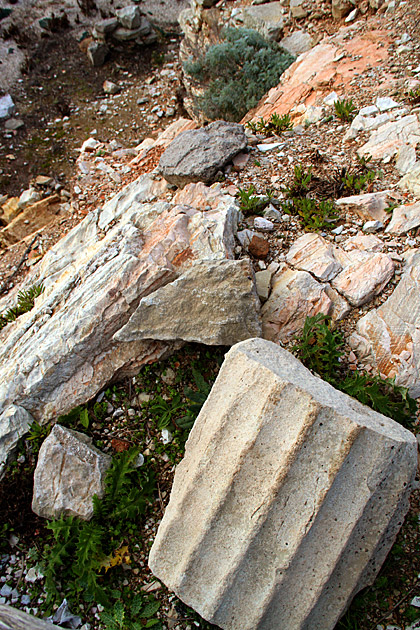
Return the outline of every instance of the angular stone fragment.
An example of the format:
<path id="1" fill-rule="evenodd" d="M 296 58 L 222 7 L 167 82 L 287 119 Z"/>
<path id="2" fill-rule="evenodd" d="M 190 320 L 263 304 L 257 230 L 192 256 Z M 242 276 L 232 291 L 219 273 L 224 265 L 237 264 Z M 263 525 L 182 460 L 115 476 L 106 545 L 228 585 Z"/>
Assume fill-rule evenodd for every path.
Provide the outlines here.
<path id="1" fill-rule="evenodd" d="M 354 306 L 358 306 L 367 302 L 375 296 L 379 294 L 389 281 L 394 273 L 395 266 L 392 260 L 388 255 L 380 253 L 372 254 L 355 250 L 348 253 L 350 260 L 353 260 L 341 273 L 332 280 L 332 286 L 340 293 Z"/>
<path id="2" fill-rule="evenodd" d="M 388 207 L 393 203 L 395 193 L 390 190 L 383 191 L 372 193 L 368 193 L 341 198 L 336 201 L 336 205 L 340 208 L 354 212 L 359 217 L 364 220 L 377 220 L 384 221 L 388 216 L 384 209 Z"/>
<path id="3" fill-rule="evenodd" d="M 420 127 L 418 119 L 416 115 L 412 114 L 395 121 L 388 122 L 380 126 L 377 130 L 373 131 L 368 141 L 357 151 L 360 156 L 371 156 L 374 160 L 378 159 L 391 158 L 406 145 L 416 147 L 420 140 Z"/>
<path id="4" fill-rule="evenodd" d="M 407 173 L 399 182 L 399 187 L 404 190 L 408 190 L 418 197 L 420 197 L 420 162 L 414 166 L 414 168 Z"/>
<path id="5" fill-rule="evenodd" d="M 143 339 L 171 340 L 175 339 L 212 345 L 231 345 L 248 338 L 261 335 L 261 324 L 259 316 L 259 302 L 256 291 L 254 274 L 251 262 L 247 259 L 238 260 L 202 261 L 194 265 L 174 281 L 141 300 L 137 309 L 124 327 L 119 330 L 115 336 L 116 341 L 125 342 Z"/>
<path id="6" fill-rule="evenodd" d="M 191 182 L 200 182 L 211 183 L 219 171 L 238 153 L 244 150 L 247 145 L 247 138 L 242 125 L 221 121 L 217 121 L 204 128 L 182 132 L 176 137 L 163 154 L 160 160 L 159 167 L 160 171 L 167 181 L 180 187 Z"/>
<path id="7" fill-rule="evenodd" d="M 313 47 L 314 43 L 313 39 L 309 33 L 303 30 L 301 31 L 296 31 L 292 33 L 288 36 L 282 39 L 280 43 L 281 47 L 291 53 L 292 55 L 297 56 L 309 50 Z"/>
<path id="8" fill-rule="evenodd" d="M 396 383 L 410 387 L 410 394 L 415 397 L 420 396 L 420 250 L 415 250 L 406 257 L 406 266 L 400 282 L 386 302 L 377 309 L 372 310 L 359 320 L 356 331 L 350 338 L 350 343 L 360 360 L 367 362 L 378 372 L 390 378 L 396 377 Z"/>
<path id="9" fill-rule="evenodd" d="M 84 434 L 55 424 L 49 436 L 44 441 L 39 452 L 37 465 L 34 475 L 34 485 L 32 505 L 32 510 L 41 517 L 50 518 L 58 518 L 62 515 L 69 516 L 74 516 L 88 521 L 93 516 L 93 505 L 92 498 L 95 493 L 100 499 L 103 495 L 105 474 L 111 463 L 111 457 L 103 453 L 91 444 L 92 440 Z"/>
<path id="10" fill-rule="evenodd" d="M 22 407 L 11 405 L 4 410 L 0 415 L 0 478 L 2 474 L 9 455 L 15 448 L 20 438 L 25 435 L 31 425 L 34 421 L 34 418 Z"/>
<path id="11" fill-rule="evenodd" d="M 281 37 L 284 25 L 284 9 L 282 2 L 277 1 L 264 4 L 244 7 L 236 18 L 240 18 L 245 27 L 256 30 L 268 39 L 276 41 Z"/>
<path id="12" fill-rule="evenodd" d="M 406 512 L 417 463 L 417 447 L 415 437 L 400 425 L 366 407 L 314 376 L 289 352 L 264 340 L 256 339 L 240 343 L 229 351 L 212 391 L 197 420 L 188 440 L 184 459 L 177 468 L 170 500 L 149 557 L 149 565 L 156 576 L 204 618 L 226 630 L 332 630 L 354 595 L 373 581 L 393 542 Z"/>
<path id="13" fill-rule="evenodd" d="M 93 41 L 89 45 L 87 49 L 87 55 L 91 64 L 95 67 L 99 67 L 103 65 L 108 54 L 108 48 L 106 44 L 101 42 Z"/>
<path id="14" fill-rule="evenodd" d="M 418 227 L 420 224 L 420 202 L 417 202 L 413 204 L 399 206 L 393 210 L 392 219 L 384 232 L 398 234 L 403 234 L 414 228 Z"/>
<path id="15" fill-rule="evenodd" d="M 294 335 L 302 330 L 306 317 L 315 315 L 320 312 L 339 320 L 350 308 L 342 308 L 347 302 L 326 284 L 319 283 L 311 274 L 304 271 L 291 270 L 283 263 L 272 279 L 272 290 L 269 298 L 262 308 L 261 313 L 263 325 L 263 337 L 271 341 L 285 343 L 293 339 Z M 335 302 L 339 303 L 337 310 L 333 307 Z"/>
<path id="16" fill-rule="evenodd" d="M 142 19 L 142 14 L 139 7 L 135 5 L 130 5 L 116 11 L 116 15 L 118 20 L 122 27 L 129 29 L 135 29 L 139 27 L 141 23 Z"/>
<path id="17" fill-rule="evenodd" d="M 289 264 L 301 270 L 310 272 L 320 280 L 325 281 L 329 281 L 337 275 L 342 270 L 342 266 L 334 255 L 334 250 L 339 249 L 319 235 L 314 233 L 309 233 L 297 239 L 290 249 L 285 258 Z"/>
<path id="18" fill-rule="evenodd" d="M 176 196 L 177 202 L 160 201 L 159 196 L 166 191 L 166 183 L 152 175 L 144 175 L 126 186 L 102 207 L 93 210 L 74 228 L 46 253 L 40 262 L 31 268 L 23 286 L 17 287 L 8 295 L 0 299 L 0 313 L 16 299 L 17 291 L 42 282 L 46 290 L 35 300 L 34 308 L 0 330 L 0 413 L 13 404 L 23 407 L 39 421 L 45 422 L 68 411 L 91 398 L 113 378 L 136 374 L 143 364 L 160 358 L 178 347 L 180 342 L 177 337 L 169 341 L 161 341 L 154 337 L 149 325 L 150 335 L 148 339 L 119 342 L 113 337 L 128 321 L 139 305 L 140 301 L 181 276 L 195 263 L 202 260 L 208 262 L 234 258 L 238 210 L 234 197 L 200 185 L 196 196 L 192 186 Z M 225 321 L 237 298 L 234 287 L 230 293 L 225 292 Z M 235 269 L 245 274 L 245 283 L 249 283 L 249 268 L 236 264 Z M 161 334 L 162 322 L 157 320 L 157 335 Z M 190 329 L 190 335 L 199 337 L 200 331 Z M 247 313 L 253 303 L 251 293 Z"/>
<path id="19" fill-rule="evenodd" d="M 334 19 L 341 19 L 347 16 L 354 6 L 351 0 L 332 0 L 332 15 Z"/>

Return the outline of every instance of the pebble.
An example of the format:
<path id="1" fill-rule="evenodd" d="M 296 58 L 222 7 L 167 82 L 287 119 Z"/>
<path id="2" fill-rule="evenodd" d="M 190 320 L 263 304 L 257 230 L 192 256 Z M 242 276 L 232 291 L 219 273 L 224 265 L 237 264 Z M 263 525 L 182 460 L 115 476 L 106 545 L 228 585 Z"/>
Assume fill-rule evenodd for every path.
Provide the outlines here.
<path id="1" fill-rule="evenodd" d="M 13 590 L 9 585 L 5 584 L 4 584 L 0 591 L 0 596 L 8 598 L 12 594 L 12 590 Z"/>

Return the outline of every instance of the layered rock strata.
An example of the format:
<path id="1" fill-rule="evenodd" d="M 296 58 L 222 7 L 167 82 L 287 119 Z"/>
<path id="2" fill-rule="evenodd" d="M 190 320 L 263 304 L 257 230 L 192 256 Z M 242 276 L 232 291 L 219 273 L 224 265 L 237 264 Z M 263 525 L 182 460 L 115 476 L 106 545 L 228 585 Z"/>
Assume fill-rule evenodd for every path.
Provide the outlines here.
<path id="1" fill-rule="evenodd" d="M 170 500 L 150 554 L 149 563 L 154 574 L 204 618 L 226 630 L 297 630 L 332 629 L 355 593 L 373 581 L 393 542 L 407 510 L 411 484 L 416 472 L 417 449 L 414 436 L 398 424 L 362 405 L 313 375 L 290 353 L 265 340 L 255 339 L 240 343 L 230 350 L 211 393 L 196 422 L 187 443 L 185 458 L 177 468 Z"/>

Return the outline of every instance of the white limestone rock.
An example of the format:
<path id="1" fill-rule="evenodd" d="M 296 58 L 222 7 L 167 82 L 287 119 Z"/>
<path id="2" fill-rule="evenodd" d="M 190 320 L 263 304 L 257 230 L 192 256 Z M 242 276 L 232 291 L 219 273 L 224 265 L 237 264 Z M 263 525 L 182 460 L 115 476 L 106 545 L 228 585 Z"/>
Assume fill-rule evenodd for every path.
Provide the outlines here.
<path id="1" fill-rule="evenodd" d="M 404 205 L 394 208 L 391 221 L 384 232 L 396 234 L 403 234 L 414 228 L 420 226 L 420 201 L 412 204 Z"/>
<path id="2" fill-rule="evenodd" d="M 153 179 L 156 175 L 144 175 L 123 189 L 101 208 L 91 211 L 86 218 L 49 250 L 38 264 L 31 268 L 25 284 L 0 301 L 0 312 L 15 299 L 17 290 L 42 282 L 46 290 L 35 301 L 35 308 L 0 330 L 0 414 L 12 404 L 24 407 L 36 420 L 44 422 L 65 413 L 91 398 L 114 377 L 135 374 L 143 363 L 158 359 L 180 345 L 178 337 L 166 342 L 154 339 L 149 322 L 150 338 L 118 343 L 114 336 L 128 321 L 143 299 L 184 274 L 194 262 L 233 259 L 238 211 L 234 198 L 202 185 L 188 187 L 170 203 L 157 199 L 166 189 L 166 182 Z M 233 289 L 226 297 L 225 309 L 228 314 L 237 297 Z M 248 269 L 243 269 L 249 284 Z"/>
<path id="3" fill-rule="evenodd" d="M 92 440 L 84 434 L 55 424 L 49 436 L 44 441 L 39 452 L 37 466 L 35 470 L 32 509 L 37 515 L 47 518 L 58 518 L 62 515 L 69 516 L 74 516 L 88 521 L 93 516 L 93 505 L 92 498 L 95 493 L 100 499 L 103 495 L 105 475 L 111 463 L 111 456 L 104 454 L 91 444 Z"/>
<path id="4" fill-rule="evenodd" d="M 374 160 L 381 159 L 392 159 L 404 145 L 416 147 L 420 140 L 420 127 L 418 119 L 415 113 L 404 117 L 398 120 L 388 122 L 380 126 L 377 130 L 373 131 L 368 141 L 357 151 L 360 156 L 371 156 Z"/>
<path id="5" fill-rule="evenodd" d="M 311 49 L 314 45 L 314 41 L 312 37 L 308 32 L 301 30 L 295 31 L 280 41 L 280 46 L 289 52 L 296 57 L 301 54 Z"/>
<path id="6" fill-rule="evenodd" d="M 395 266 L 393 261 L 387 254 L 379 253 L 372 254 L 372 253 L 355 250 L 348 252 L 350 264 L 345 267 L 346 268 L 332 280 L 332 286 L 354 306 L 359 306 L 367 302 L 380 293 L 392 277 L 394 273 Z"/>
<path id="7" fill-rule="evenodd" d="M 0 415 L 0 479 L 2 475 L 10 453 L 15 449 L 20 438 L 26 434 L 30 426 L 34 422 L 34 418 L 22 407 L 11 405 L 4 410 Z"/>
<path id="8" fill-rule="evenodd" d="M 298 360 L 285 350 L 260 338 L 241 342 L 229 351 L 212 391 L 189 436 L 184 459 L 177 468 L 170 499 L 149 557 L 149 565 L 155 575 L 204 618 L 225 630 L 332 630 L 355 594 L 373 581 L 393 542 L 406 513 L 417 464 L 417 446 L 415 437 L 400 425 L 362 405 L 311 374 Z"/>
<path id="9" fill-rule="evenodd" d="M 242 8 L 235 19 L 240 21 L 245 27 L 253 29 L 257 31 L 270 40 L 276 41 L 281 37 L 284 25 L 284 8 L 282 2 L 276 1 L 265 4 L 249 6 Z"/>
<path id="10" fill-rule="evenodd" d="M 333 253 L 339 249 L 316 233 L 308 233 L 297 239 L 291 247 L 286 256 L 287 263 L 300 270 L 307 271 L 313 274 L 318 279 L 322 281 L 329 281 L 337 275 L 342 270 L 342 266 Z"/>
<path id="11" fill-rule="evenodd" d="M 420 163 L 416 163 L 416 165 L 400 180 L 398 184 L 401 189 L 411 191 L 416 197 L 420 197 Z"/>
<path id="12" fill-rule="evenodd" d="M 273 277 L 271 294 L 261 310 L 263 333 L 264 338 L 277 343 L 287 343 L 298 333 L 302 331 L 306 317 L 315 315 L 319 312 L 330 316 L 334 319 L 340 319 L 350 310 L 346 300 L 327 284 L 318 282 L 311 274 L 305 271 L 293 270 L 283 263 Z"/>
<path id="13" fill-rule="evenodd" d="M 353 212 L 360 218 L 366 221 L 373 220 L 385 221 L 388 216 L 385 210 L 388 207 L 393 203 L 395 194 L 393 191 L 389 190 L 379 192 L 369 193 L 340 198 L 335 202 L 338 208 L 342 208 L 344 210 L 349 210 Z"/>
<path id="14" fill-rule="evenodd" d="M 350 339 L 351 346 L 362 362 L 366 362 L 373 366 L 375 371 L 391 378 L 396 377 L 396 383 L 410 388 L 411 395 L 415 397 L 420 396 L 420 250 L 414 250 L 406 255 L 406 264 L 401 280 L 389 298 L 377 309 L 372 310 L 359 320 L 355 332 Z"/>

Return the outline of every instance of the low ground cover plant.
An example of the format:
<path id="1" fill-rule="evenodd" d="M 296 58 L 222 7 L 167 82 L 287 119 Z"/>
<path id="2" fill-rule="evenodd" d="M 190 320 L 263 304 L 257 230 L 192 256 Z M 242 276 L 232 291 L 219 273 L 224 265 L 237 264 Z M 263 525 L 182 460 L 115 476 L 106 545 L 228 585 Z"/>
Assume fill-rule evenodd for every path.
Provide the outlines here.
<path id="1" fill-rule="evenodd" d="M 270 134 L 274 134 L 278 135 L 283 132 L 291 130 L 293 126 L 290 115 L 289 114 L 285 114 L 281 116 L 276 113 L 273 113 L 268 121 L 266 121 L 262 118 L 256 122 L 251 121 L 246 123 L 246 125 L 249 129 L 255 133 Z"/>
<path id="2" fill-rule="evenodd" d="M 184 66 L 185 72 L 204 88 L 203 95 L 197 98 L 196 104 L 209 120 L 215 120 L 220 118 L 230 121 L 239 121 L 251 109 L 256 106 L 261 97 L 272 87 L 278 84 L 280 76 L 295 59 L 290 54 L 252 29 L 243 29 L 227 28 L 222 33 L 220 42 L 208 48 L 204 55 L 198 61 L 188 61 Z"/>
<path id="3" fill-rule="evenodd" d="M 10 307 L 4 312 L 0 314 L 0 330 L 10 322 L 14 321 L 21 315 L 31 310 L 34 306 L 34 301 L 44 290 L 43 284 L 36 284 L 26 290 L 21 291 L 18 293 L 16 305 Z"/>
<path id="4" fill-rule="evenodd" d="M 351 122 L 356 114 L 356 108 L 354 104 L 352 99 L 344 99 L 335 101 L 334 105 L 335 113 L 338 118 L 344 122 Z"/>

